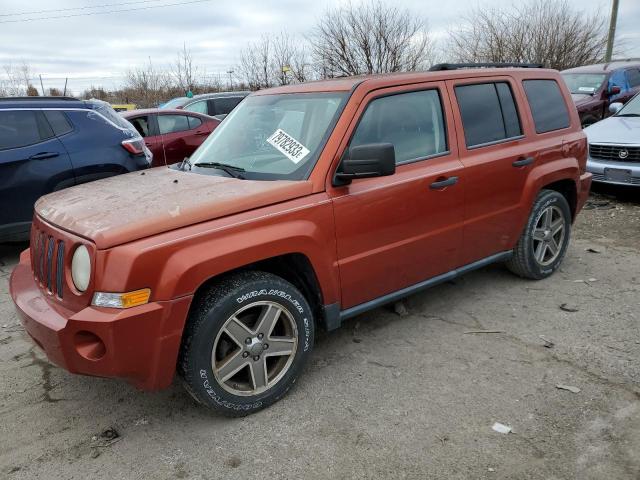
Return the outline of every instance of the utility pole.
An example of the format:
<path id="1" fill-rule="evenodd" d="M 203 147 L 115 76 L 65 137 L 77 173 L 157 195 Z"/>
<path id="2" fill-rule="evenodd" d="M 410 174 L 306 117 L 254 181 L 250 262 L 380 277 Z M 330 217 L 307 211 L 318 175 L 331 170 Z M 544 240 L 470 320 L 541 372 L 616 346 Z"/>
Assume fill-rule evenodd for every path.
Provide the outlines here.
<path id="1" fill-rule="evenodd" d="M 615 32 L 616 28 L 619 0 L 613 0 L 610 20 L 610 24 L 608 33 L 607 46 L 605 57 L 605 62 L 607 63 L 611 61 L 612 56 L 615 37 Z"/>
<path id="2" fill-rule="evenodd" d="M 233 91 L 233 83 L 232 76 L 234 72 L 234 70 L 230 70 L 226 72 L 229 74 L 229 90 Z"/>
<path id="3" fill-rule="evenodd" d="M 41 82 L 42 95 L 45 96 L 45 94 L 42 78 L 41 74 L 39 74 L 40 84 Z"/>

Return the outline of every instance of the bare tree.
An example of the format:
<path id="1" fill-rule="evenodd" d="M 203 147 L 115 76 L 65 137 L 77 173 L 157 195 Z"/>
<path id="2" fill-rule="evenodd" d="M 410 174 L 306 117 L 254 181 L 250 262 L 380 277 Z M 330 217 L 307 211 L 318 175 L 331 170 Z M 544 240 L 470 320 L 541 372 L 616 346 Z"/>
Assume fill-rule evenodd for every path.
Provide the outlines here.
<path id="1" fill-rule="evenodd" d="M 450 33 L 450 50 L 455 60 L 463 62 L 521 62 L 542 63 L 551 68 L 562 69 L 596 62 L 602 59 L 606 45 L 605 16 L 595 13 L 573 9 L 567 0 L 530 0 L 507 9 L 493 9 L 479 6 L 468 14 L 462 27 Z"/>
<path id="2" fill-rule="evenodd" d="M 155 106 L 166 100 L 169 80 L 168 75 L 156 69 L 150 59 L 147 65 L 128 70 L 125 76 L 123 93 L 126 101 L 131 102 L 143 107 L 150 107 Z"/>
<path id="3" fill-rule="evenodd" d="M 241 52 L 239 70 L 242 76 L 248 84 L 251 90 L 256 90 L 264 88 L 270 88 L 273 84 L 273 77 L 271 69 L 272 43 L 270 39 L 267 35 L 263 35 L 260 41 L 248 43 L 246 47 Z"/>
<path id="4" fill-rule="evenodd" d="M 30 86 L 31 72 L 31 67 L 26 63 L 24 62 L 19 65 L 8 64 L 3 66 L 4 75 L 0 79 L 0 94 L 3 96 L 22 96 L 27 95 L 27 92 Z"/>
<path id="5" fill-rule="evenodd" d="M 313 56 L 320 75 L 325 77 L 406 71 L 413 71 L 424 67 L 429 64 L 433 53 L 433 44 L 426 20 L 413 12 L 383 3 L 379 0 L 372 0 L 368 3 L 355 5 L 350 4 L 327 11 L 320 19 L 310 37 Z"/>
<path id="6" fill-rule="evenodd" d="M 192 91 L 196 88 L 198 72 L 198 67 L 194 65 L 193 59 L 191 51 L 187 48 L 185 43 L 182 50 L 178 52 L 177 57 L 172 67 L 171 74 L 174 81 L 184 94 L 189 91 Z"/>
<path id="7" fill-rule="evenodd" d="M 249 43 L 241 52 L 239 70 L 241 76 L 252 90 L 271 87 L 271 86 L 302 82 L 311 79 L 312 70 L 306 49 L 302 42 L 285 32 L 273 36 L 264 35 L 258 42 Z"/>

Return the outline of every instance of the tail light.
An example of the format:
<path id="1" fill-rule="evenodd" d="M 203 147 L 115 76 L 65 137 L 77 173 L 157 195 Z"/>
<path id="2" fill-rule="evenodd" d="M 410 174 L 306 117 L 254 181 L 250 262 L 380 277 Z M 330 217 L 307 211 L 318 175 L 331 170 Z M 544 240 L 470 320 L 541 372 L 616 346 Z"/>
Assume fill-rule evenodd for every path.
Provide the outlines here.
<path id="1" fill-rule="evenodd" d="M 142 138 L 135 138 L 122 141 L 122 147 L 130 153 L 134 155 L 140 155 L 144 154 L 145 146 L 144 142 Z"/>

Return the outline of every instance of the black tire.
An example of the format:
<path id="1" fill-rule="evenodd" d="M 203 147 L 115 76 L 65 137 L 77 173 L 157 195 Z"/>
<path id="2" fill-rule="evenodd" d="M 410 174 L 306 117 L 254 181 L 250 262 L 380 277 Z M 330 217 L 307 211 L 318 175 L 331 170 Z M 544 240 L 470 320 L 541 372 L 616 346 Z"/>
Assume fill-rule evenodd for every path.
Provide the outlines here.
<path id="1" fill-rule="evenodd" d="M 273 274 L 256 271 L 246 271 L 227 276 L 193 302 L 183 337 L 177 370 L 187 390 L 198 402 L 227 416 L 244 416 L 260 410 L 279 400 L 290 390 L 310 355 L 314 340 L 314 323 L 312 311 L 306 299 L 292 284 Z M 282 370 L 280 378 L 264 391 L 253 395 L 256 385 L 253 366 L 249 364 L 238 375 L 246 374 L 249 382 L 253 381 L 253 391 L 250 385 L 246 393 L 238 395 L 230 392 L 228 382 L 220 382 L 214 372 L 212 357 L 214 345 L 224 335 L 221 331 L 223 327 L 239 310 L 256 308 L 261 301 L 282 309 L 280 313 L 291 326 L 291 338 L 297 339 L 295 352 L 287 356 L 288 368 Z M 243 355 L 250 345 L 236 346 L 228 336 L 227 341 Z M 253 353 L 246 352 L 251 361 Z M 262 341 L 268 342 L 268 333 Z M 265 353 L 265 366 L 269 356 Z M 269 357 L 276 360 L 285 357 Z M 258 315 L 255 325 L 259 323 Z"/>
<path id="2" fill-rule="evenodd" d="M 560 266 L 566 254 L 570 239 L 572 217 L 570 208 L 566 199 L 561 193 L 550 190 L 542 190 L 538 195 L 534 203 L 531 213 L 524 230 L 514 250 L 513 255 L 506 263 L 510 271 L 521 277 L 536 280 L 543 279 L 554 273 Z M 541 264 L 536 257 L 534 251 L 534 231 L 543 214 L 551 207 L 556 207 L 553 212 L 561 212 L 562 216 L 564 232 L 557 256 L 547 264 Z"/>

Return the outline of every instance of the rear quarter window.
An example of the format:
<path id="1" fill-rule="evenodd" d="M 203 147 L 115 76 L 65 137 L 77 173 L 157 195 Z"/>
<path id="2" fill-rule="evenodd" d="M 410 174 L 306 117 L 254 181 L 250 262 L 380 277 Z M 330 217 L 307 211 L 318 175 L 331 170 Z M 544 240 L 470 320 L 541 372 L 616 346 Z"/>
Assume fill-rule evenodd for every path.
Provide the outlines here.
<path id="1" fill-rule="evenodd" d="M 555 80 L 539 80 L 524 80 L 523 84 L 534 122 L 536 131 L 539 134 L 566 128 L 570 126 L 569 114 L 566 103 L 559 86 Z"/>
<path id="2" fill-rule="evenodd" d="M 69 121 L 66 116 L 62 111 L 54 110 L 45 110 L 44 114 L 52 129 L 56 136 L 61 136 L 72 131 L 73 127 Z"/>

